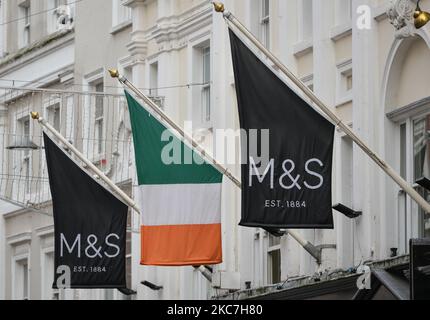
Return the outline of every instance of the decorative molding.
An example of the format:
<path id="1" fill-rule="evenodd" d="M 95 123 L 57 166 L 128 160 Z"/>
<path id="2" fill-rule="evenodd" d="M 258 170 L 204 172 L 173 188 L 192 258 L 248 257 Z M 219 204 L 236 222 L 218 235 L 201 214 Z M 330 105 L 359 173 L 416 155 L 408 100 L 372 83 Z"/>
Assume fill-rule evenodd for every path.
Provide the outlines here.
<path id="1" fill-rule="evenodd" d="M 338 107 L 345 105 L 345 104 L 353 101 L 353 95 L 352 90 L 347 91 L 344 76 L 348 74 L 352 74 L 353 69 L 352 58 L 348 58 L 350 59 L 345 59 L 336 64 L 336 99 L 335 106 Z"/>
<path id="2" fill-rule="evenodd" d="M 19 234 L 18 234 L 7 237 L 7 241 L 8 245 L 14 246 L 20 244 L 31 241 L 31 237 L 32 233 L 30 232 L 24 232 Z"/>
<path id="3" fill-rule="evenodd" d="M 351 35 L 352 35 L 352 27 L 351 23 L 346 23 L 348 24 L 345 24 L 333 27 L 330 31 L 330 36 L 331 40 L 335 42 Z"/>
<path id="4" fill-rule="evenodd" d="M 311 83 L 313 83 L 314 78 L 314 74 L 312 73 L 310 74 L 309 74 L 305 76 L 303 76 L 300 80 L 307 85 Z"/>
<path id="5" fill-rule="evenodd" d="M 417 115 L 421 113 L 428 112 L 430 104 L 430 96 L 414 102 L 405 106 L 399 108 L 386 114 L 387 118 L 392 121 L 396 122 L 404 120 L 409 117 Z"/>
<path id="6" fill-rule="evenodd" d="M 162 18 L 157 21 L 157 26 L 149 34 L 150 39 L 154 38 L 157 43 L 167 42 L 174 40 L 179 40 L 199 30 L 212 24 L 212 6 L 204 2 L 180 15 L 173 16 L 166 18 Z"/>
<path id="7" fill-rule="evenodd" d="M 416 6 L 416 1 L 410 0 L 391 0 L 391 4 L 387 10 L 387 15 L 390 22 L 394 27 L 396 31 L 395 38 L 405 38 L 413 36 L 415 33 L 414 19 L 413 16 Z"/>
<path id="8" fill-rule="evenodd" d="M 121 23 L 111 28 L 110 34 L 114 35 L 122 31 L 131 27 L 132 25 L 132 20 L 128 20 L 126 21 Z"/>
<path id="9" fill-rule="evenodd" d="M 23 52 L 19 51 L 12 56 L 8 56 L 0 61 L 0 75 L 8 74 L 16 70 L 21 69 L 31 63 L 63 48 L 75 44 L 75 34 L 72 29 L 72 31 L 62 32 L 59 37 L 47 42 L 42 45 L 36 45 L 36 43 L 32 49 L 24 48 L 28 51 Z"/>
<path id="10" fill-rule="evenodd" d="M 53 225 L 49 225 L 49 226 L 42 227 L 35 230 L 37 236 L 41 238 L 53 235 L 54 233 L 54 227 Z"/>
<path id="11" fill-rule="evenodd" d="M 391 7 L 391 3 L 384 3 L 374 7 L 373 12 L 373 18 L 378 22 L 380 22 L 386 19 L 388 19 L 387 13 L 389 8 Z"/>
<path id="12" fill-rule="evenodd" d="M 127 6 L 133 8 L 140 5 L 145 5 L 149 2 L 151 1 L 147 0 L 124 0 L 122 3 L 122 5 Z"/>
<path id="13" fill-rule="evenodd" d="M 351 69 L 352 67 L 352 58 L 347 58 L 349 59 L 345 59 L 340 62 L 336 64 L 337 69 L 342 69 L 343 72 L 345 68 L 347 69 Z"/>
<path id="14" fill-rule="evenodd" d="M 118 66 L 124 69 L 130 67 L 132 67 L 134 63 L 133 57 L 130 55 L 126 55 L 128 56 L 123 57 L 118 60 Z"/>
<path id="15" fill-rule="evenodd" d="M 141 40 L 134 40 L 129 43 L 126 46 L 131 55 L 135 57 L 137 59 L 136 62 L 138 62 L 141 60 L 143 61 L 145 56 L 147 55 L 148 45 L 147 41 Z M 132 32 L 132 36 L 133 38 L 133 34 Z"/>
<path id="16" fill-rule="evenodd" d="M 309 40 L 307 40 L 296 43 L 293 47 L 293 55 L 296 57 L 300 57 L 305 55 L 313 51 L 313 40 L 311 39 Z"/>
<path id="17" fill-rule="evenodd" d="M 103 67 L 101 67 L 89 73 L 84 75 L 84 78 L 87 83 L 92 83 L 101 79 L 103 79 L 105 71 Z"/>

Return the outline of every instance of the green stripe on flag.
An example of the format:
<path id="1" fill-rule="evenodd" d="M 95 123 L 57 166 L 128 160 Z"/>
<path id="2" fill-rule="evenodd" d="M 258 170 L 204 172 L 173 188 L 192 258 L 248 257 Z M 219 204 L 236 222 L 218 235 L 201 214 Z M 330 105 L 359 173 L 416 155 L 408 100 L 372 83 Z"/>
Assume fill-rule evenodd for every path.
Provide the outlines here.
<path id="1" fill-rule="evenodd" d="M 162 135 L 168 129 L 163 125 L 147 111 L 125 90 L 125 93 L 128 103 L 133 134 L 138 180 L 140 185 L 186 184 L 206 184 L 221 183 L 223 176 L 220 172 L 211 165 L 204 161 L 199 155 L 172 134 L 169 142 L 162 141 Z M 167 165 L 163 163 L 162 158 L 163 149 L 168 145 L 179 144 L 181 148 L 180 164 L 173 164 Z M 190 155 L 189 158 L 194 159 L 192 164 L 185 164 L 185 155 Z"/>

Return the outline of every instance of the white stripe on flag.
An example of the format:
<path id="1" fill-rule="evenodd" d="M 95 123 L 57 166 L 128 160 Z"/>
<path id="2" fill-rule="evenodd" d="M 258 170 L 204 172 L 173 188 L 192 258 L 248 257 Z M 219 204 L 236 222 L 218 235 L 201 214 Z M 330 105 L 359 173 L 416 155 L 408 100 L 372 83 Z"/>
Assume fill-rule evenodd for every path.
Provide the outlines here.
<path id="1" fill-rule="evenodd" d="M 186 225 L 217 224 L 221 224 L 221 194 L 222 184 L 183 184 L 169 185 L 141 185 L 138 190 L 141 194 L 142 204 L 141 203 L 142 213 L 142 225 L 147 226 Z"/>

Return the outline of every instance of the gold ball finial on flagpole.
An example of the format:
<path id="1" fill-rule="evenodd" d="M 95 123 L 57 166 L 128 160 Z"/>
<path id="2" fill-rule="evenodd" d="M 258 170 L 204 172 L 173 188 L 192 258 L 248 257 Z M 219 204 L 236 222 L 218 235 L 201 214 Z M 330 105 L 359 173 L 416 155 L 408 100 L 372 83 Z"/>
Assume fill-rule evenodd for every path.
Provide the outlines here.
<path id="1" fill-rule="evenodd" d="M 225 10 L 224 4 L 220 2 L 216 2 L 214 1 L 213 3 L 215 11 L 221 13 L 223 13 Z"/>
<path id="2" fill-rule="evenodd" d="M 114 78 L 118 78 L 119 76 L 119 71 L 116 69 L 109 69 L 108 72 L 109 72 L 111 77 Z"/>
<path id="3" fill-rule="evenodd" d="M 39 120 L 40 116 L 38 112 L 31 112 L 30 114 L 32 119 L 35 120 Z"/>

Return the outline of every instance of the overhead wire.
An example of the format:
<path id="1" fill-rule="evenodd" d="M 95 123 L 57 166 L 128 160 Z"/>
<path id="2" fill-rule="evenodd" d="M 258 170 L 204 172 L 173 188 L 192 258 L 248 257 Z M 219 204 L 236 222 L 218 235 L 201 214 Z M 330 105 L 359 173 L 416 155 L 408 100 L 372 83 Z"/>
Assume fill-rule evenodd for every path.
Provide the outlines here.
<path id="1" fill-rule="evenodd" d="M 193 83 L 181 84 L 169 86 L 154 87 L 148 88 L 140 88 L 138 89 L 148 91 L 153 90 L 177 89 L 179 88 L 188 88 L 200 86 L 205 86 L 209 84 L 212 84 L 212 82 L 204 82 L 200 83 Z M 15 83 L 25 83 L 44 84 L 48 84 L 51 82 L 35 81 L 22 80 L 14 79 L 0 78 L 0 81 L 4 81 L 11 82 L 13 87 L 14 85 L 15 87 Z M 91 85 L 90 84 L 78 83 L 70 83 L 70 85 L 77 86 L 87 87 L 91 87 Z M 104 85 L 105 88 L 121 89 L 124 87 L 120 86 Z M 26 88 L 21 88 L 17 87 L 17 89 L 24 89 Z"/>
<path id="2" fill-rule="evenodd" d="M 18 21 L 28 19 L 26 18 L 36 16 L 38 15 L 48 13 L 48 12 L 56 10 L 58 8 L 49 8 L 51 9 L 47 9 L 33 13 L 27 16 L 22 16 L 24 17 L 17 18 L 1 23 L 0 22 L 0 26 L 3 26 L 8 24 L 13 23 Z M 70 5 L 78 3 L 84 1 L 82 0 L 75 0 L 77 1 L 70 2 L 65 5 Z"/>

